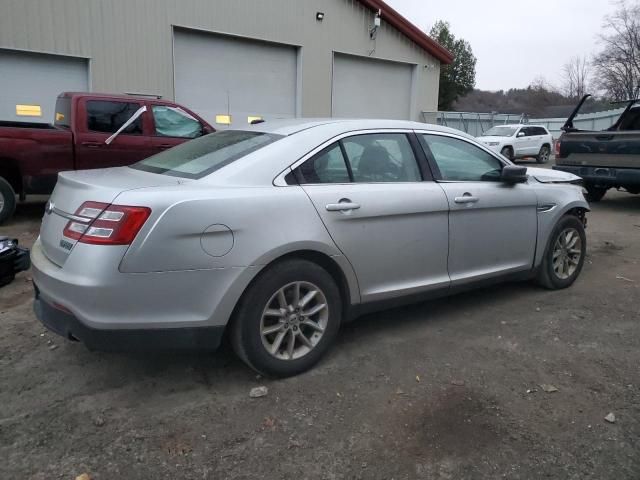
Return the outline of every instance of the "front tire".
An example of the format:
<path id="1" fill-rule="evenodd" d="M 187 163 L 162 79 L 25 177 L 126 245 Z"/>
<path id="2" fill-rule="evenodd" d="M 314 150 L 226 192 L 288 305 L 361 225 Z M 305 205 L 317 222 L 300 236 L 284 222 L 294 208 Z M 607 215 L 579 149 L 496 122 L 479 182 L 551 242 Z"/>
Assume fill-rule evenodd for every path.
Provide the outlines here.
<path id="1" fill-rule="evenodd" d="M 300 259 L 291 259 L 275 264 L 260 274 L 243 295 L 231 326 L 230 338 L 234 351 L 245 363 L 258 372 L 267 376 L 286 377 L 299 374 L 309 369 L 317 363 L 331 346 L 338 332 L 342 316 L 342 303 L 339 289 L 330 274 L 316 263 Z"/>
<path id="2" fill-rule="evenodd" d="M 551 151 L 549 146 L 547 145 L 543 145 L 540 150 L 536 158 L 537 163 L 541 164 L 545 164 L 549 161 Z"/>
<path id="3" fill-rule="evenodd" d="M 555 227 L 549 240 L 536 280 L 542 286 L 548 289 L 562 289 L 571 286 L 579 275 L 583 266 L 586 254 L 586 237 L 582 221 L 573 215 L 564 215 Z"/>
<path id="4" fill-rule="evenodd" d="M 16 205 L 16 196 L 15 192 L 12 187 L 4 178 L 0 177 L 0 225 L 12 217 L 12 216 L 15 211 Z"/>
<path id="5" fill-rule="evenodd" d="M 513 148 L 509 147 L 503 147 L 501 150 L 501 154 L 511 161 L 515 161 Z"/>

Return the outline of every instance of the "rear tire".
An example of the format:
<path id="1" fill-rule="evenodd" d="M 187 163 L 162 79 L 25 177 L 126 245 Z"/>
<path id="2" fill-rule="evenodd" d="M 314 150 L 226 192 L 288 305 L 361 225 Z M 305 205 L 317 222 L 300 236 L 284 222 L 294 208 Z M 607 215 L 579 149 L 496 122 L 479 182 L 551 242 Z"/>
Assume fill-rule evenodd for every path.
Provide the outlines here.
<path id="1" fill-rule="evenodd" d="M 549 146 L 547 145 L 543 145 L 540 150 L 536 158 L 537 163 L 541 164 L 545 164 L 549 161 L 551 151 Z"/>
<path id="2" fill-rule="evenodd" d="M 503 147 L 501 150 L 501 154 L 507 158 L 512 161 L 515 161 L 513 148 L 509 147 Z"/>
<path id="3" fill-rule="evenodd" d="M 4 178 L 0 177 L 0 225 L 12 217 L 12 216 L 15 211 L 16 205 L 16 196 L 15 192 L 12 187 Z"/>
<path id="4" fill-rule="evenodd" d="M 548 289 L 562 289 L 571 286 L 579 275 L 583 266 L 586 254 L 586 237 L 582 221 L 573 215 L 565 215 L 557 223 L 549 239 L 542 262 L 539 268 L 536 280 L 538 284 Z"/>
<path id="5" fill-rule="evenodd" d="M 603 198 L 607 191 L 607 188 L 593 186 L 591 185 L 586 185 L 585 188 L 587 191 L 586 197 L 587 201 L 592 202 L 599 202 Z"/>
<path id="6" fill-rule="evenodd" d="M 267 268 L 248 288 L 241 299 L 230 328 L 230 341 L 235 352 L 246 364 L 261 374 L 274 377 L 288 377 L 304 372 L 316 364 L 328 350 L 334 341 L 340 326 L 342 315 L 342 304 L 339 290 L 331 275 L 317 264 L 300 258 L 283 261 Z"/>

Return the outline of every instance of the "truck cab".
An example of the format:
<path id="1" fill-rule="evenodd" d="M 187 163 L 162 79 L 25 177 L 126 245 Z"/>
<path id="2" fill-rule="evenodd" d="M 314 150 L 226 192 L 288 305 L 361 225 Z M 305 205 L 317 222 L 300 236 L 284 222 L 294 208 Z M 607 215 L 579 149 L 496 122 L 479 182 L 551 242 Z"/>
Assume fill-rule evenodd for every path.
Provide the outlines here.
<path id="1" fill-rule="evenodd" d="M 18 122 L 0 122 L 0 223 L 10 218 L 15 208 L 17 194 L 22 198 L 31 194 L 51 194 L 60 171 L 102 168 L 129 165 L 161 151 L 189 140 L 216 131 L 211 125 L 187 108 L 157 97 L 87 93 L 81 92 L 65 92 L 58 95 L 53 124 L 37 124 Z"/>

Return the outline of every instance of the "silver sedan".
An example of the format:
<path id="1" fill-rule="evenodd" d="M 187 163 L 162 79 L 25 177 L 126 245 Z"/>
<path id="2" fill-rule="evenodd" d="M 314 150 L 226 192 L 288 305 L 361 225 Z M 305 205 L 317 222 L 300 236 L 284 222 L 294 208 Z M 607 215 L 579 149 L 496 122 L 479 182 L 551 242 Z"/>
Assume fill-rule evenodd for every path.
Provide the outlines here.
<path id="1" fill-rule="evenodd" d="M 252 368 L 272 376 L 294 375 L 311 367 L 328 351 L 342 323 L 368 311 L 449 294 L 497 281 L 533 279 L 550 290 L 567 287 L 578 277 L 585 258 L 585 213 L 589 210 L 575 175 L 514 165 L 461 132 L 430 125 L 404 121 L 331 119 L 266 122 L 239 130 L 226 130 L 202 137 L 128 167 L 62 173 L 46 208 L 40 235 L 32 250 L 37 317 L 50 329 L 70 339 L 82 341 L 91 349 L 124 350 L 158 348 L 217 349 L 225 333 L 239 356 Z"/>

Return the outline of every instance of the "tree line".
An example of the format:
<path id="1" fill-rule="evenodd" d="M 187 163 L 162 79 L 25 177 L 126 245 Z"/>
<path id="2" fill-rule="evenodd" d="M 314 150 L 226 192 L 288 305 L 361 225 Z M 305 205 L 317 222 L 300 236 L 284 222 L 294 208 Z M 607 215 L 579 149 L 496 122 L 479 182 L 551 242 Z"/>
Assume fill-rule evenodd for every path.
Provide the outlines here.
<path id="1" fill-rule="evenodd" d="M 603 19 L 602 31 L 598 36 L 599 50 L 591 56 L 574 56 L 562 67 L 562 80 L 559 86 L 552 85 L 543 78 L 536 78 L 528 88 L 495 92 L 475 90 L 475 74 L 476 60 L 470 44 L 464 40 L 455 38 L 447 22 L 437 21 L 429 35 L 451 51 L 455 58 L 451 65 L 442 65 L 440 73 L 440 88 L 438 110 L 447 110 L 483 112 L 497 111 L 503 113 L 526 113 L 533 116 L 563 116 L 566 111 L 556 107 L 572 105 L 586 93 L 592 93 L 597 98 L 586 105 L 585 111 L 603 110 L 611 107 L 610 102 L 637 98 L 640 93 L 640 0 L 616 0 L 614 12 Z"/>

